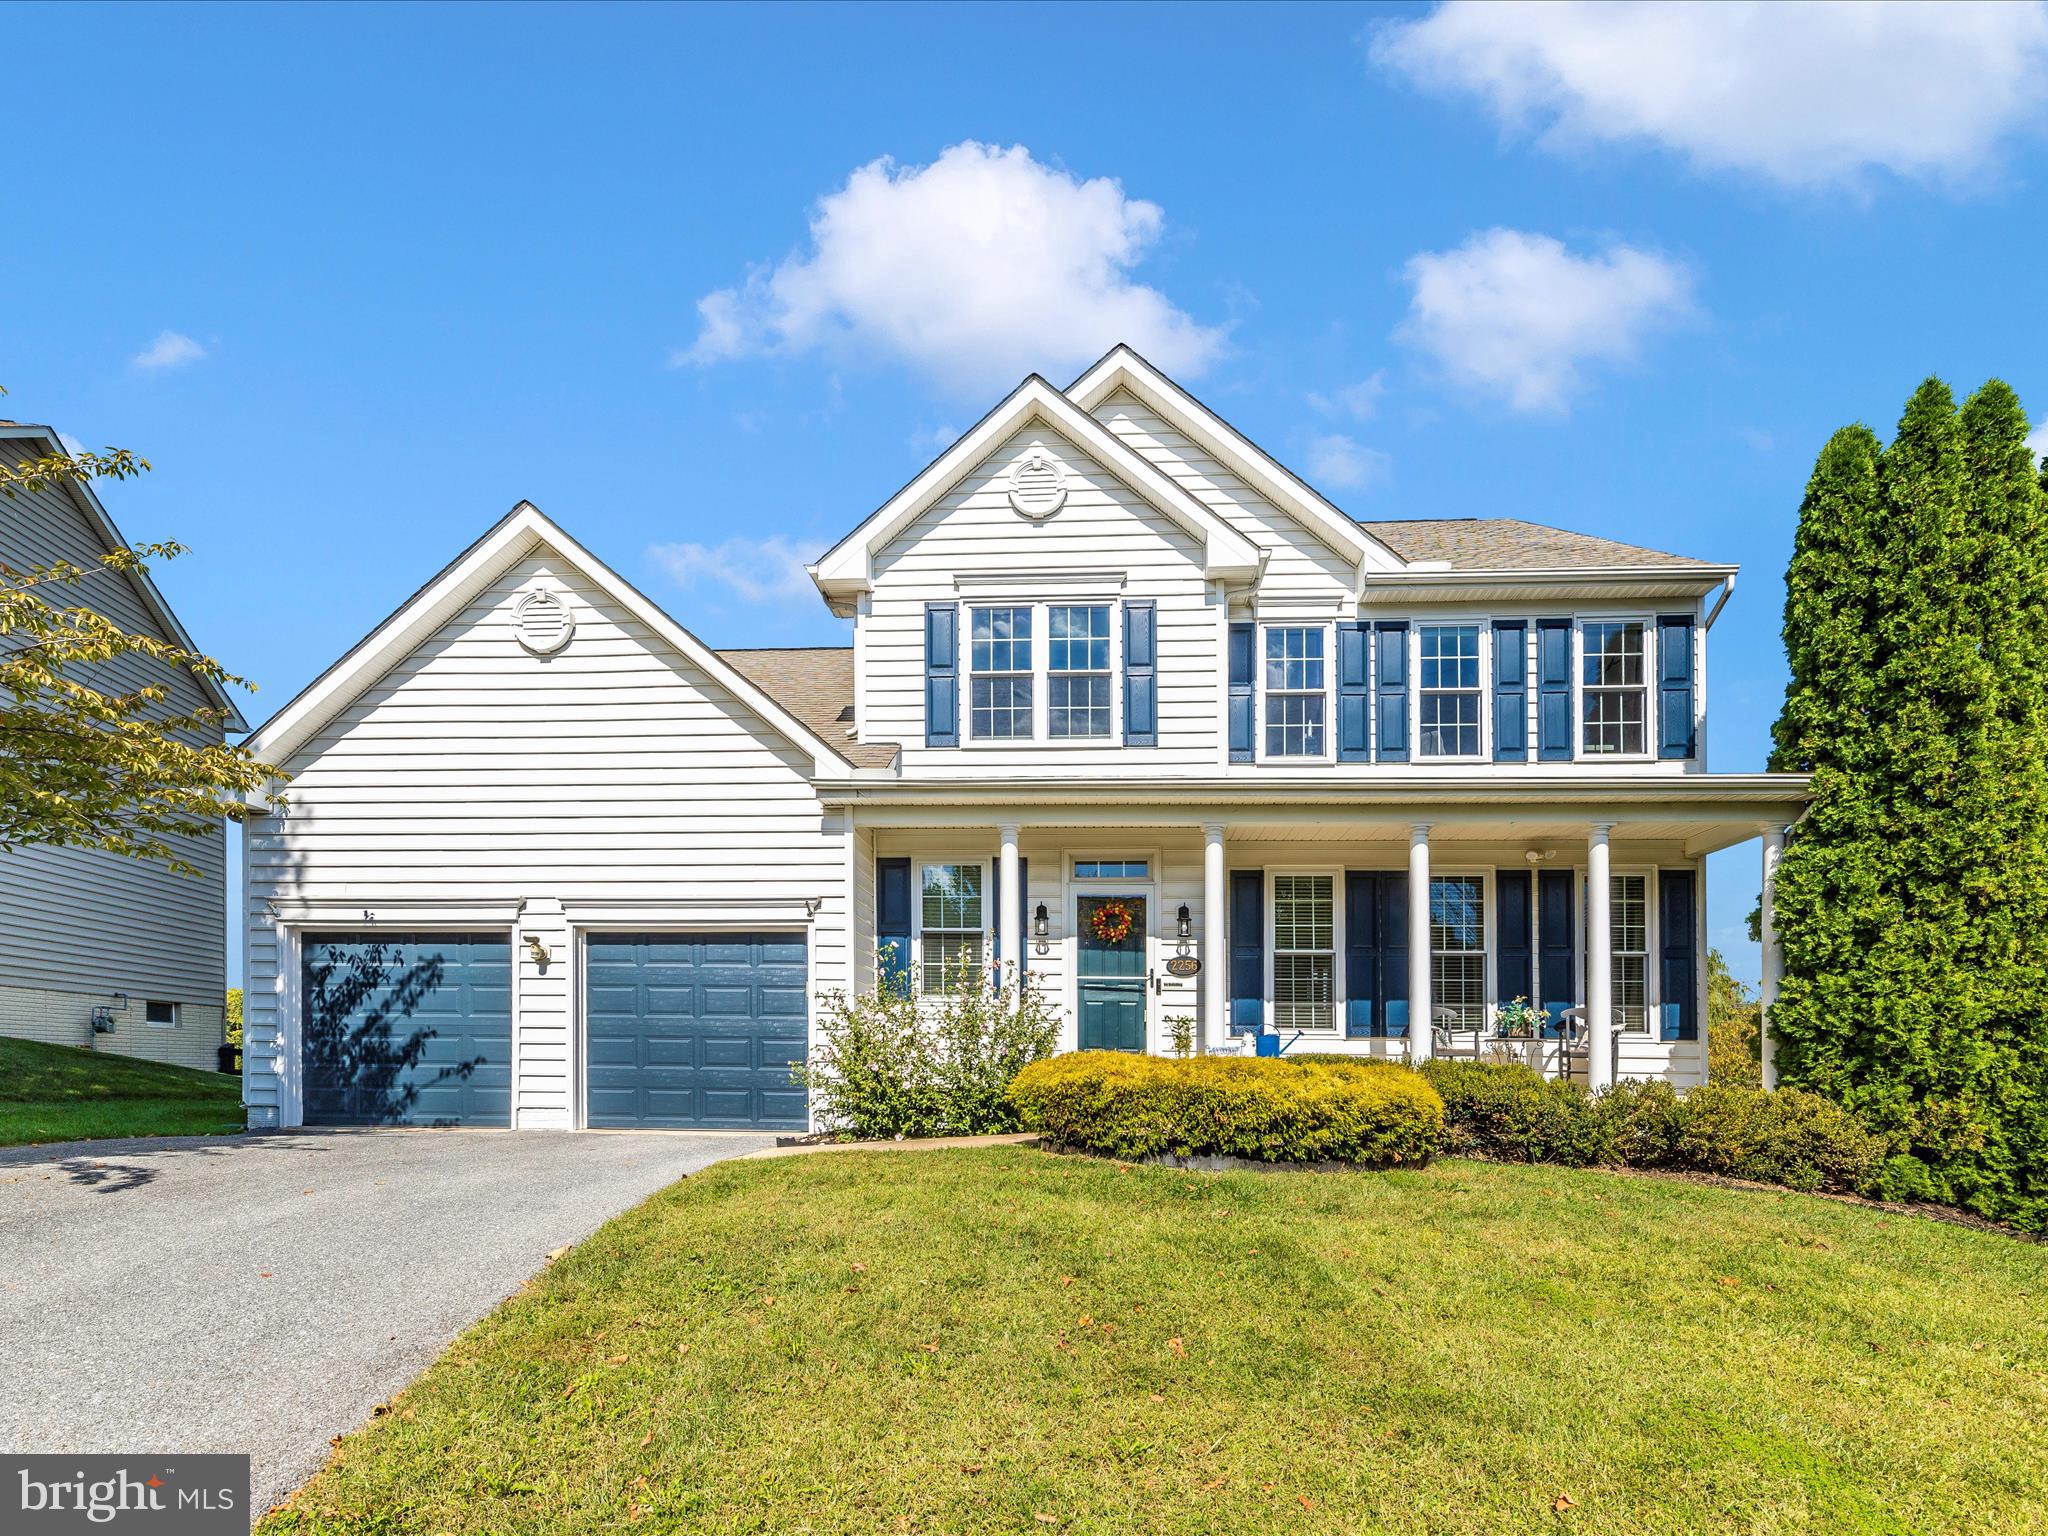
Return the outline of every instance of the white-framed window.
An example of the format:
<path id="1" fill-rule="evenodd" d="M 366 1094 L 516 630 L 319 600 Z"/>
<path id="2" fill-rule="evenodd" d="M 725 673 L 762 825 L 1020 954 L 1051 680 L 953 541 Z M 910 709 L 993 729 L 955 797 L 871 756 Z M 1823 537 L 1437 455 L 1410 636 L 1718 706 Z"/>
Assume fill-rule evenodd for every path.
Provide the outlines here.
<path id="1" fill-rule="evenodd" d="M 1479 1028 L 1485 1024 L 1487 1011 L 1485 881 L 1481 875 L 1434 875 L 1430 882 L 1430 963 L 1432 1009 L 1453 1009 L 1457 1028 Z"/>
<path id="2" fill-rule="evenodd" d="M 1112 733 L 1111 607 L 1107 604 L 1050 604 L 1047 610 L 1047 731 L 1051 739 L 1109 738 Z"/>
<path id="3" fill-rule="evenodd" d="M 1418 626 L 1418 756 L 1425 758 L 1479 757 L 1483 749 L 1483 715 L 1481 625 L 1474 622 L 1426 624 Z"/>
<path id="4" fill-rule="evenodd" d="M 1580 750 L 1584 756 L 1640 756 L 1647 752 L 1649 653 L 1649 624 L 1643 619 L 1588 619 L 1580 623 Z"/>
<path id="5" fill-rule="evenodd" d="M 985 963 L 987 942 L 986 901 L 989 867 L 983 862 L 934 862 L 919 865 L 918 934 L 918 991 L 926 993 L 946 993 L 958 990 L 966 980 L 977 975 Z"/>
<path id="6" fill-rule="evenodd" d="M 971 606 L 969 656 L 970 686 L 970 735 L 979 740 L 1030 738 L 1034 735 L 1033 609 L 1029 606 Z"/>
<path id="7" fill-rule="evenodd" d="M 1647 874 L 1619 873 L 1610 875 L 1610 901 L 1611 999 L 1623 1031 L 1645 1033 L 1650 1027 L 1649 982 L 1650 927 Z"/>
<path id="8" fill-rule="evenodd" d="M 1322 757 L 1328 753 L 1328 631 L 1325 625 L 1266 625 L 1262 638 L 1265 755 L 1269 758 Z"/>
<path id="9" fill-rule="evenodd" d="M 177 1027 L 179 1006 L 175 1001 L 153 1000 L 145 1000 L 144 1020 L 149 1025 L 161 1027 Z"/>
<path id="10" fill-rule="evenodd" d="M 1124 858 L 1120 859 L 1078 859 L 1073 863 L 1074 878 L 1080 880 L 1113 879 L 1143 881 L 1150 879 L 1150 860 L 1142 858 Z"/>
<path id="11" fill-rule="evenodd" d="M 1271 877 L 1273 1022 L 1276 1029 L 1331 1030 L 1335 1028 L 1335 990 L 1336 878 L 1330 873 L 1275 874 Z"/>

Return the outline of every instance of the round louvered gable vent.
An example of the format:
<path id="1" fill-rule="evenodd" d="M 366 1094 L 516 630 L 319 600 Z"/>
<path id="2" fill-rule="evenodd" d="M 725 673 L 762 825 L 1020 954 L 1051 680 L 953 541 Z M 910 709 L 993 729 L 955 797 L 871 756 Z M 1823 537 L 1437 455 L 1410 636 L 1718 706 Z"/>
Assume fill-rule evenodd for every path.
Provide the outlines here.
<path id="1" fill-rule="evenodd" d="M 537 589 L 521 598 L 514 609 L 514 628 L 521 645 L 535 654 L 546 655 L 560 651 L 569 641 L 574 631 L 574 618 L 566 604 L 552 592 Z"/>
<path id="2" fill-rule="evenodd" d="M 1014 509 L 1024 516 L 1035 519 L 1047 518 L 1059 511 L 1067 496 L 1066 474 L 1061 464 L 1042 448 L 1035 446 L 1011 467 L 1007 497 Z"/>

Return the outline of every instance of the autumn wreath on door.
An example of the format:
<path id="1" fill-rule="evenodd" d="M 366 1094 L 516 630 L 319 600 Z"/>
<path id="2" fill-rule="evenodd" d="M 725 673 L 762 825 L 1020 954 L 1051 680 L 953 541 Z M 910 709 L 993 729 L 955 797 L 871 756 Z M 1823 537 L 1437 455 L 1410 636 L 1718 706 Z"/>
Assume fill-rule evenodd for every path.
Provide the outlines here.
<path id="1" fill-rule="evenodd" d="M 1133 929 L 1134 919 L 1131 909 L 1122 901 L 1110 900 L 1097 904 L 1090 916 L 1091 931 L 1097 939 L 1107 945 L 1119 944 L 1129 937 Z"/>

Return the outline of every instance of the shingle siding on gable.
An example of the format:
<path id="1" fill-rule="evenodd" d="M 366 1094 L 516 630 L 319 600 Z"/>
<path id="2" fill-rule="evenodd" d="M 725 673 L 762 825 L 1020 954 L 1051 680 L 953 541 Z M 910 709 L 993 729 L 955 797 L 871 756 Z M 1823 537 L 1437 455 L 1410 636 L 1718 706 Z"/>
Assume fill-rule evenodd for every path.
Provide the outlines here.
<path id="1" fill-rule="evenodd" d="M 26 848 L 0 857 L 0 985 L 49 990 L 109 1003 L 115 990 L 210 1008 L 217 1020 L 225 984 L 225 836 L 218 834 L 176 840 L 182 856 L 201 872 L 196 877 L 89 848 Z M 55 487 L 0 500 L 0 559 L 18 568 L 67 560 L 89 569 L 105 553 L 96 533 L 67 491 Z M 52 595 L 57 603 L 88 605 L 125 628 L 169 639 L 127 579 L 101 576 Z M 169 680 L 172 709 L 188 713 L 210 701 L 189 675 L 132 656 L 107 666 L 101 675 L 109 687 L 123 690 Z M 212 1034 L 190 1064 L 211 1066 L 218 1028 Z M 191 1030 L 163 1031 L 193 1041 L 206 1032 L 197 1015 Z M 141 1032 L 139 1000 L 132 1034 Z"/>

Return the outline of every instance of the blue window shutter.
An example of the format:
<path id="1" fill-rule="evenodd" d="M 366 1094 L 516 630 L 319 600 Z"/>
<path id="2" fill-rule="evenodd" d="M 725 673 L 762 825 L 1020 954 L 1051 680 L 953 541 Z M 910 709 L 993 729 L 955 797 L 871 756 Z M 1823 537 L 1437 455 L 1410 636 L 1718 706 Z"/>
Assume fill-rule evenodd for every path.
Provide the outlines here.
<path id="1" fill-rule="evenodd" d="M 1496 995 L 1502 1003 L 1518 997 L 1534 1001 L 1538 991 L 1534 984 L 1532 877 L 1528 868 L 1496 870 L 1495 885 L 1497 942 L 1496 965 Z"/>
<path id="2" fill-rule="evenodd" d="M 1375 626 L 1377 634 L 1376 705 L 1378 724 L 1376 740 L 1376 759 L 1385 762 L 1407 761 L 1409 740 L 1407 698 L 1408 676 L 1407 621 L 1380 621 Z"/>
<path id="3" fill-rule="evenodd" d="M 1661 616 L 1657 622 L 1659 670 L 1658 709 L 1660 758 L 1683 759 L 1694 756 L 1693 623 L 1689 616 Z"/>
<path id="4" fill-rule="evenodd" d="M 953 747 L 958 745 L 959 677 L 958 604 L 931 603 L 926 606 L 926 746 L 931 747 Z"/>
<path id="5" fill-rule="evenodd" d="M 1155 746 L 1157 742 L 1156 615 L 1154 601 L 1126 601 L 1123 606 L 1124 644 L 1124 745 L 1129 746 Z"/>
<path id="6" fill-rule="evenodd" d="M 1410 958 L 1408 930 L 1408 878 L 1405 873 L 1385 873 L 1378 876 L 1380 949 L 1378 1005 L 1381 1018 L 1380 1033 L 1388 1037 L 1403 1037 L 1408 1033 L 1409 1011 Z"/>
<path id="7" fill-rule="evenodd" d="M 1337 624 L 1337 681 L 1338 756 L 1340 761 L 1365 761 L 1369 759 L 1368 718 L 1368 629 L 1365 624 L 1345 622 Z"/>
<path id="8" fill-rule="evenodd" d="M 1538 620 L 1539 758 L 1545 761 L 1569 760 L 1572 756 L 1571 679 L 1571 644 L 1570 621 L 1565 619 Z"/>
<path id="9" fill-rule="evenodd" d="M 992 957 L 998 968 L 1005 957 L 1003 947 L 1005 928 L 1001 903 L 1000 859 L 994 862 L 996 878 L 992 881 L 989 908 L 993 934 Z M 1018 861 L 1019 876 L 1018 880 L 1019 898 L 1025 909 L 1027 934 L 1024 943 L 1024 952 L 1018 958 L 1018 968 L 1020 975 L 1028 971 L 1030 944 L 1028 933 L 1029 918 L 1032 908 L 1029 898 L 1028 859 L 1020 857 Z"/>
<path id="10" fill-rule="evenodd" d="M 1263 892 L 1264 878 L 1262 870 L 1238 870 L 1230 872 L 1229 957 L 1230 1008 L 1229 1033 L 1256 1033 L 1265 1022 L 1265 1005 Z"/>
<path id="11" fill-rule="evenodd" d="M 1556 1036 L 1563 1011 L 1577 1004 L 1576 964 L 1577 948 L 1573 927 L 1575 873 L 1567 870 L 1541 870 L 1538 877 L 1539 970 L 1538 981 L 1543 1008 L 1551 1015 L 1545 1033 Z"/>
<path id="12" fill-rule="evenodd" d="M 1251 623 L 1231 623 L 1228 637 L 1228 674 L 1229 696 L 1228 711 L 1229 757 L 1231 761 L 1254 761 L 1256 646 L 1256 625 Z"/>
<path id="13" fill-rule="evenodd" d="M 1698 1039 L 1698 1022 L 1695 876 L 1690 869 L 1666 869 L 1659 872 L 1661 1038 L 1665 1041 Z"/>
<path id="14" fill-rule="evenodd" d="M 911 861 L 907 858 L 878 858 L 875 862 L 876 897 L 876 938 L 881 979 L 885 985 L 909 987 L 911 972 L 912 911 Z"/>
<path id="15" fill-rule="evenodd" d="M 1523 621 L 1496 621 L 1493 626 L 1494 680 L 1494 759 L 1503 762 L 1519 762 L 1528 760 L 1526 627 Z"/>
<path id="16" fill-rule="evenodd" d="M 1344 1032 L 1348 1038 L 1368 1038 L 1376 1034 L 1382 1025 L 1377 1006 L 1379 994 L 1379 876 L 1369 872 L 1347 871 L 1345 875 L 1345 905 Z"/>

